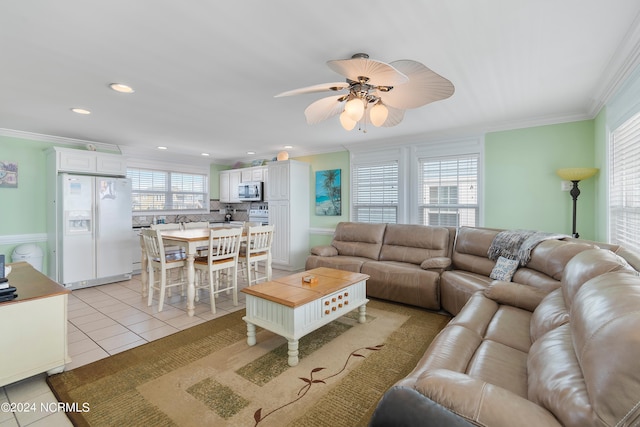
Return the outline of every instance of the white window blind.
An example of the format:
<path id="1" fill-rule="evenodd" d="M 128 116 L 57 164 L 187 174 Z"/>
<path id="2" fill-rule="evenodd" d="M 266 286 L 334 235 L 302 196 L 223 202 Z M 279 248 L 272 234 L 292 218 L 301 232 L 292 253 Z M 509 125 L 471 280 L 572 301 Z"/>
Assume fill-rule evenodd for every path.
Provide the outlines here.
<path id="1" fill-rule="evenodd" d="M 399 181 L 397 161 L 363 165 L 354 165 L 352 170 L 353 188 L 353 211 L 352 216 L 354 221 L 376 223 L 397 223 L 398 207 L 398 187 Z"/>
<path id="2" fill-rule="evenodd" d="M 208 210 L 208 176 L 203 174 L 193 174 L 160 170 L 136 168 L 129 168 L 126 176 L 132 180 L 132 199 L 134 212 L 192 211 L 203 210 Z"/>
<path id="3" fill-rule="evenodd" d="M 609 239 L 611 243 L 619 244 L 640 252 L 640 244 L 638 236 L 640 236 L 640 112 L 614 131 L 610 140 L 609 209 Z"/>
<path id="4" fill-rule="evenodd" d="M 479 210 L 478 205 L 478 155 L 465 155 L 452 157 L 434 159 L 430 158 L 420 160 L 420 178 L 418 216 L 420 223 L 424 225 L 451 226 L 477 226 Z"/>

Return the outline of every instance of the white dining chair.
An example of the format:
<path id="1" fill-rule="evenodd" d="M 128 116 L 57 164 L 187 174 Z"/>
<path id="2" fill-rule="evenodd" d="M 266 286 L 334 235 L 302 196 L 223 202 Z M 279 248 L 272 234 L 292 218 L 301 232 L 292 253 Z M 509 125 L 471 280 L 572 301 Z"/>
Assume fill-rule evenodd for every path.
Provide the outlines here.
<path id="1" fill-rule="evenodd" d="M 144 243 L 147 257 L 148 275 L 148 306 L 152 306 L 154 290 L 159 290 L 159 300 L 158 311 L 162 311 L 165 300 L 166 290 L 174 287 L 181 287 L 181 295 L 184 296 L 184 287 L 186 284 L 184 270 L 186 264 L 183 256 L 179 253 L 166 254 L 160 230 L 152 229 L 143 229 L 141 231 Z M 174 281 L 171 271 L 180 268 L 178 276 Z"/>
<path id="2" fill-rule="evenodd" d="M 257 227 L 250 226 L 246 227 L 246 245 L 243 245 L 239 257 L 240 262 L 242 266 L 243 276 L 246 276 L 247 283 L 248 287 L 262 280 L 270 281 L 272 277 L 272 268 L 271 264 L 272 260 L 271 251 L 274 229 L 274 225 L 256 226 Z M 264 274 L 260 276 L 258 266 L 260 262 L 264 262 Z"/>
<path id="3" fill-rule="evenodd" d="M 208 249 L 208 256 L 196 258 L 194 265 L 198 273 L 196 276 L 196 299 L 201 288 L 209 288 L 211 309 L 212 313 L 216 314 L 215 299 L 216 295 L 224 291 L 232 291 L 233 295 L 233 302 L 234 306 L 238 306 L 238 292 L 237 281 L 238 259 L 242 232 L 242 228 L 230 228 L 226 229 L 220 229 L 210 230 Z M 202 275 L 208 275 L 208 284 L 202 284 Z M 220 285 L 224 282 L 224 286 Z"/>

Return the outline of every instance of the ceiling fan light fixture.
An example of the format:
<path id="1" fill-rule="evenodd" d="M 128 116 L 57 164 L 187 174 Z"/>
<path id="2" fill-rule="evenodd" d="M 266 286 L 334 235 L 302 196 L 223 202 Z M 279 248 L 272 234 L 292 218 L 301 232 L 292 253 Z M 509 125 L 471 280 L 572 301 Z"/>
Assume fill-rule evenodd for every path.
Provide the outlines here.
<path id="1" fill-rule="evenodd" d="M 375 126 L 379 127 L 383 125 L 387 118 L 389 113 L 388 109 L 380 102 L 378 102 L 371 108 L 369 114 L 371 123 Z"/>
<path id="2" fill-rule="evenodd" d="M 346 110 L 339 115 L 340 122 L 342 126 L 345 130 L 350 131 L 354 128 L 357 122 L 357 121 L 351 119 L 346 112 Z"/>
<path id="3" fill-rule="evenodd" d="M 354 97 L 346 102 L 344 111 L 349 118 L 355 122 L 359 121 L 364 115 L 365 108 L 363 100 L 358 97 Z"/>

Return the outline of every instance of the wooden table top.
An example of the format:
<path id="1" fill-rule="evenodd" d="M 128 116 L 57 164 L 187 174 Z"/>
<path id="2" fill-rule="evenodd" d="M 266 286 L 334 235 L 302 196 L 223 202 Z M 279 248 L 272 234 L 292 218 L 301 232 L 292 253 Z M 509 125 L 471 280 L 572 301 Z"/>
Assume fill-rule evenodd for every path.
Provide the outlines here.
<path id="1" fill-rule="evenodd" d="M 10 304 L 22 302 L 29 300 L 71 293 L 72 292 L 56 282 L 52 280 L 25 261 L 8 264 L 12 266 L 12 272 L 7 276 L 9 285 L 15 287 L 18 297 L 13 300 L 0 303 L 0 307 L 6 304 Z"/>
<path id="2" fill-rule="evenodd" d="M 244 288 L 240 291 L 247 294 L 265 299 L 290 307 L 296 307 L 318 299 L 358 282 L 369 279 L 369 275 L 345 271 L 323 267 L 318 268 L 294 274 Z M 312 276 L 318 279 L 318 283 L 306 283 L 301 279 L 306 276 Z"/>

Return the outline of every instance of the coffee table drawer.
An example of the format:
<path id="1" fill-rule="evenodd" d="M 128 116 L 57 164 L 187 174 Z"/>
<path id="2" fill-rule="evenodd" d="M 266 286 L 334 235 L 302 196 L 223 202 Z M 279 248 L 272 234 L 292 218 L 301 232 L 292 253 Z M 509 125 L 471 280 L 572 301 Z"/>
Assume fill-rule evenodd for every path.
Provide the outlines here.
<path id="1" fill-rule="evenodd" d="M 346 310 L 350 309 L 350 304 L 352 300 L 352 293 L 349 288 L 347 288 L 326 297 L 321 300 L 322 315 L 326 316 L 339 311 Z"/>

